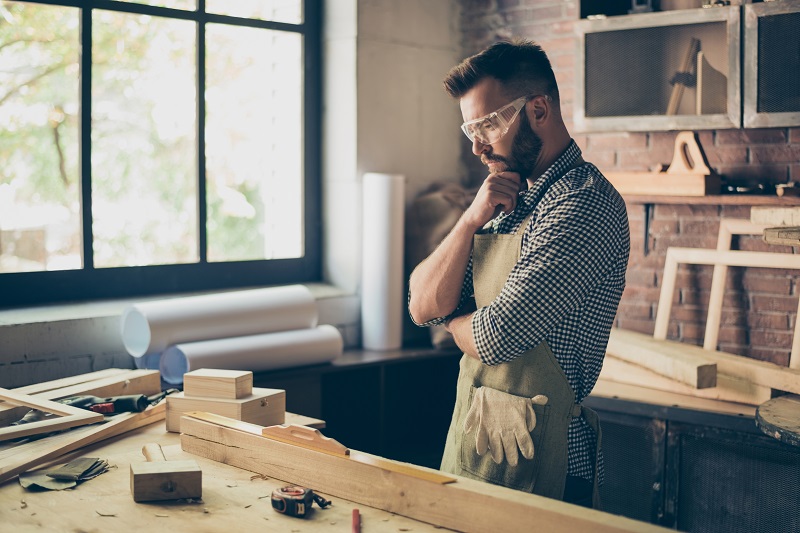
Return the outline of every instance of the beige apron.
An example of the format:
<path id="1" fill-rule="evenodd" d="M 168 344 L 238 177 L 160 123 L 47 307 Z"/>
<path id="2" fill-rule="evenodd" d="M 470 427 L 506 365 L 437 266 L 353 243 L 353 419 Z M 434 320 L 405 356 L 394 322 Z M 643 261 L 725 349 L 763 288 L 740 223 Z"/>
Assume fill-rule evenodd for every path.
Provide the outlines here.
<path id="1" fill-rule="evenodd" d="M 461 359 L 455 407 L 445 446 L 441 467 L 443 471 L 557 499 L 563 499 L 568 463 L 568 428 L 573 417 L 583 416 L 597 434 L 596 460 L 600 447 L 600 429 L 596 413 L 590 409 L 576 404 L 574 392 L 547 343 L 543 341 L 540 345 L 509 362 L 490 367 L 465 354 Z M 470 407 L 475 389 L 482 386 L 529 398 L 543 393 L 549 400 L 545 406 L 533 405 L 538 422 L 531 434 L 534 445 L 534 458 L 529 460 L 520 455 L 518 465 L 512 468 L 505 460 L 499 465 L 495 463 L 488 452 L 481 456 L 476 453 L 475 429 L 464 435 L 464 420 Z M 473 261 L 473 276 L 476 304 L 479 308 L 489 305 L 501 291 L 513 267 L 519 259 L 523 232 L 530 219 L 530 215 L 522 224 L 517 234 L 478 234 L 474 236 Z M 600 508 L 596 465 L 595 464 L 593 507 Z"/>

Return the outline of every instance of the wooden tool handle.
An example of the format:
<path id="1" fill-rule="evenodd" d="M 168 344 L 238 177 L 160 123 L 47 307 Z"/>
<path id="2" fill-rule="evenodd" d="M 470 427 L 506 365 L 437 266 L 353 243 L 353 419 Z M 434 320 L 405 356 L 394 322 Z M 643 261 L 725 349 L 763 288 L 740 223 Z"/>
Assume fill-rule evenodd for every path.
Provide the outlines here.
<path id="1" fill-rule="evenodd" d="M 166 461 L 166 458 L 160 445 L 156 443 L 149 443 L 143 446 L 142 451 L 148 462 L 153 462 Z"/>
<path id="2" fill-rule="evenodd" d="M 264 427 L 261 434 L 265 437 L 284 442 L 318 450 L 338 455 L 348 455 L 349 451 L 344 445 L 333 439 L 323 436 L 318 429 L 292 424 L 294 425 L 280 425 Z"/>

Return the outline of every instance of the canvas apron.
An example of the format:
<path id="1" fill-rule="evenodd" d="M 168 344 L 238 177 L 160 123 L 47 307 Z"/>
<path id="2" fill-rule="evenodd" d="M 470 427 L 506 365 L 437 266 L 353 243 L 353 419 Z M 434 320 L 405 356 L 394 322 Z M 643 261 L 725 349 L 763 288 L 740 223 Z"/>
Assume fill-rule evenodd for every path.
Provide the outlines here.
<path id="1" fill-rule="evenodd" d="M 511 361 L 494 366 L 488 366 L 465 354 L 461 359 L 455 407 L 445 446 L 441 467 L 443 471 L 557 499 L 563 499 L 568 463 L 568 429 L 573 417 L 583 416 L 597 434 L 596 460 L 600 447 L 600 429 L 596 412 L 575 403 L 575 394 L 546 341 Z M 518 465 L 512 468 L 505 460 L 499 465 L 494 462 L 488 452 L 481 456 L 476 453 L 476 428 L 465 434 L 463 430 L 465 417 L 470 407 L 475 389 L 482 386 L 529 398 L 542 394 L 550 399 L 546 405 L 533 405 L 538 423 L 531 434 L 534 445 L 534 457 L 529 460 L 520 455 Z M 530 219 L 530 215 L 522 224 L 517 234 L 478 234 L 474 236 L 473 261 L 473 276 L 476 304 L 479 308 L 489 305 L 500 292 L 520 255 L 522 234 Z M 593 500 L 594 508 L 600 507 L 596 464 L 595 466 Z"/>

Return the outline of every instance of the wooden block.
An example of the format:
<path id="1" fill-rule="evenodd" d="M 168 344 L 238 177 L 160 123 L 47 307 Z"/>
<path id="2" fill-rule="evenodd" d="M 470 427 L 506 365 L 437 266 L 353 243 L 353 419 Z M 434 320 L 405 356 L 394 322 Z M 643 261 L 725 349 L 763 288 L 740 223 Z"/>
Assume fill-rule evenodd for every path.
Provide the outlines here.
<path id="1" fill-rule="evenodd" d="M 220 369 L 199 369 L 184 374 L 183 393 L 188 397 L 205 397 L 237 399 L 245 397 L 252 394 L 253 382 L 253 373 L 249 371 L 244 371 Z"/>
<path id="2" fill-rule="evenodd" d="M 618 359 L 612 356 L 606 355 L 602 369 L 600 379 L 621 383 L 641 386 L 653 389 L 699 397 L 739 403 L 756 406 L 761 404 L 771 398 L 771 388 L 757 385 L 745 380 L 717 372 L 717 386 L 703 389 L 697 389 L 653 372 L 644 367 Z"/>
<path id="3" fill-rule="evenodd" d="M 617 358 L 643 367 L 660 375 L 668 377 L 697 389 L 715 387 L 717 382 L 717 366 L 715 361 L 703 356 L 703 350 L 695 345 L 696 351 L 683 350 L 681 343 L 671 343 L 653 338 L 636 332 L 613 328 L 610 333 L 607 348 L 607 353 Z"/>
<path id="4" fill-rule="evenodd" d="M 603 172 L 604 175 L 622 195 L 658 195 L 681 196 L 698 196 L 715 195 L 720 193 L 721 185 L 720 177 L 716 175 L 686 174 L 668 174 L 664 172 Z"/>
<path id="5" fill-rule="evenodd" d="M 788 227 L 781 227 L 765 228 L 763 232 L 763 239 L 765 243 L 772 244 L 781 245 L 800 246 L 800 227 L 794 226 Z"/>
<path id="6" fill-rule="evenodd" d="M 279 389 L 253 388 L 253 394 L 243 398 L 234 399 L 186 397 L 183 392 L 167 396 L 167 413 L 166 430 L 172 432 L 180 432 L 180 422 L 182 414 L 191 411 L 204 411 L 263 426 L 279 425 L 285 423 L 285 391 Z"/>
<path id="7" fill-rule="evenodd" d="M 130 484 L 134 501 L 139 502 L 193 498 L 200 498 L 202 494 L 202 473 L 197 463 L 192 460 L 183 460 L 179 461 L 165 461 L 130 463 Z"/>

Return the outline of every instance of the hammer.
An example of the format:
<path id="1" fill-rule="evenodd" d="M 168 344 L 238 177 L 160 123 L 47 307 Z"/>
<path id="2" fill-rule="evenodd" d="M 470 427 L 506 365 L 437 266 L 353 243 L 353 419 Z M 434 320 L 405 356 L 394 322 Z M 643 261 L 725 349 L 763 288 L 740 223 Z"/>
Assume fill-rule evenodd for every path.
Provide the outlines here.
<path id="1" fill-rule="evenodd" d="M 167 461 L 159 444 L 152 443 L 144 445 L 142 452 L 148 462 L 132 463 L 130 467 L 131 491 L 135 502 L 201 498 L 202 492 L 202 472 L 194 460 Z"/>

